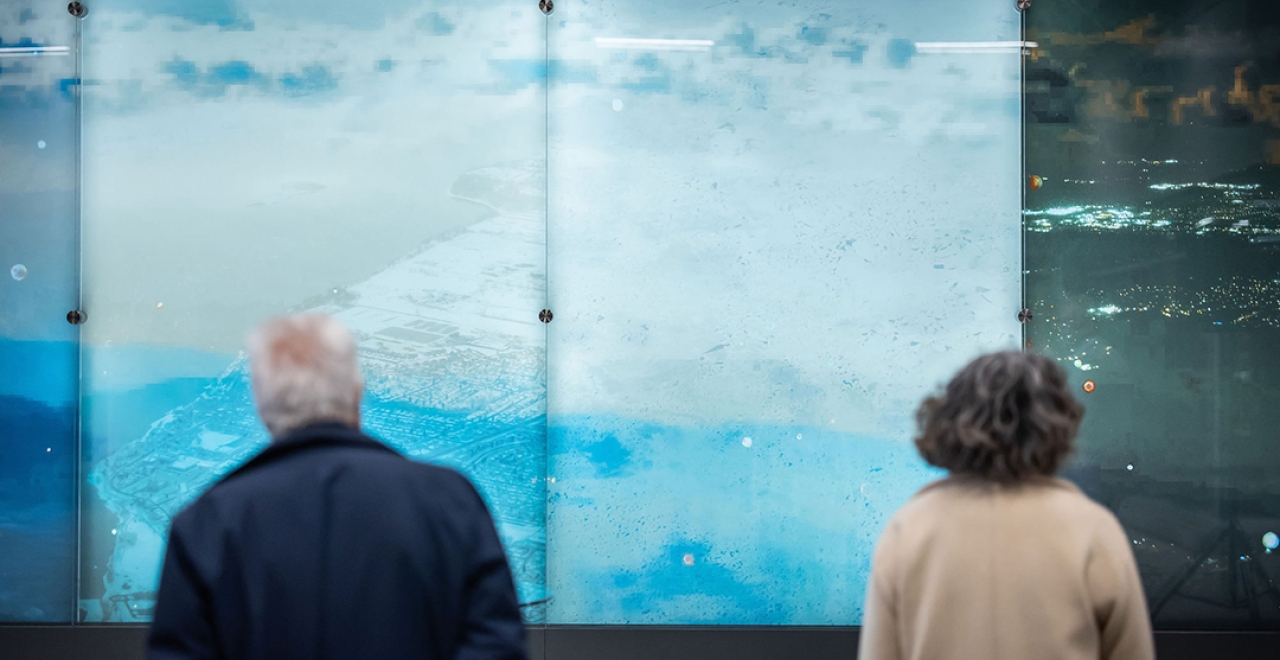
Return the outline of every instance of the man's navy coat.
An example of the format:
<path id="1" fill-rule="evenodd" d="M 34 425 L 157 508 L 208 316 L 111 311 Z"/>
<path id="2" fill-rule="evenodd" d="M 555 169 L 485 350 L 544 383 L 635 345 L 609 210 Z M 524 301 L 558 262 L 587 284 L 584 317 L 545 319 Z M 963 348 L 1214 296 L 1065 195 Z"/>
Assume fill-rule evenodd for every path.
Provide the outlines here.
<path id="1" fill-rule="evenodd" d="M 349 660 L 524 660 L 524 631 L 507 561 L 486 506 L 469 480 L 454 471 L 413 462 L 356 430 L 335 424 L 309 426 L 278 440 L 252 460 L 220 481 L 173 521 L 148 648 L 148 659 Z"/>

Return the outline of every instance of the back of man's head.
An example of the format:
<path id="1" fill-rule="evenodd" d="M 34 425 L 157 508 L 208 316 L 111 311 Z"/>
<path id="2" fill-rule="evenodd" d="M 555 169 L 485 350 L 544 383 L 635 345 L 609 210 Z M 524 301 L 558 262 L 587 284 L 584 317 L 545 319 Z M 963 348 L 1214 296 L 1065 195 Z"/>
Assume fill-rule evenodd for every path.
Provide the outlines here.
<path id="1" fill-rule="evenodd" d="M 251 366 L 254 399 L 261 419 L 274 438 L 293 430 L 315 423 L 336 422 L 355 427 L 359 426 L 359 407 L 363 385 L 356 355 L 356 344 L 350 332 L 334 319 L 326 315 L 309 314 L 278 317 L 265 322 L 251 333 L 247 342 Z"/>

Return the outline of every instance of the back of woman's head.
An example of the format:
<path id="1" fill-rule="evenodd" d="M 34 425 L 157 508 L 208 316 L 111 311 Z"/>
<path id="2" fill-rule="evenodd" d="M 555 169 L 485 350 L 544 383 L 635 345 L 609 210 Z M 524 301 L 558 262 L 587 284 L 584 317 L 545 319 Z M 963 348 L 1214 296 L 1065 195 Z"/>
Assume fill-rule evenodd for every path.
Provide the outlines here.
<path id="1" fill-rule="evenodd" d="M 1010 351 L 985 355 L 971 362 L 952 379 L 942 395 L 926 398 L 917 412 L 918 432 L 916 447 L 927 462 L 956 474 L 976 475 L 993 481 L 1008 483 L 1032 477 L 1053 475 L 1072 450 L 1084 407 L 1069 393 L 1066 375 L 1056 363 L 1040 355 Z"/>

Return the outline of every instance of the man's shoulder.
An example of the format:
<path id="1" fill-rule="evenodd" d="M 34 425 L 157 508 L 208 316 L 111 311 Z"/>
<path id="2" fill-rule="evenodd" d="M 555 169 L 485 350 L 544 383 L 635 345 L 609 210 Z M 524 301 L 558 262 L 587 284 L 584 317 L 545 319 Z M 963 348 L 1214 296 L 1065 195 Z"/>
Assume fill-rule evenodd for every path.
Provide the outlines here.
<path id="1" fill-rule="evenodd" d="M 315 472 L 317 468 L 340 468 L 344 475 L 361 482 L 393 489 L 408 486 L 427 489 L 433 492 L 454 492 L 468 495 L 476 492 L 470 480 L 459 471 L 447 466 L 412 459 L 386 443 L 358 432 L 334 438 L 315 438 L 294 446 L 272 446 L 220 481 L 211 491 L 234 489 L 237 479 L 268 484 L 278 482 L 280 476 L 295 471 L 302 473 Z"/>
<path id="2" fill-rule="evenodd" d="M 201 530 L 210 531 L 224 524 L 233 526 L 242 511 L 256 501 L 298 494 L 295 488 L 299 478 L 304 482 L 322 480 L 321 474 L 340 472 L 343 478 L 352 480 L 365 492 L 384 490 L 401 496 L 415 491 L 424 497 L 388 499 L 429 503 L 445 512 L 464 512 L 484 503 L 478 491 L 469 479 L 459 471 L 450 467 L 413 460 L 378 442 L 381 447 L 335 444 L 290 449 L 287 455 L 267 455 L 274 448 L 269 448 L 219 479 L 203 493 L 180 510 L 172 520 L 173 529 L 195 533 Z"/>
<path id="3" fill-rule="evenodd" d="M 316 439 L 288 446 L 272 445 L 227 474 L 210 487 L 204 496 L 225 497 L 242 490 L 254 490 L 259 486 L 280 485 L 282 477 L 291 473 L 318 474 L 317 468 L 340 467 L 344 475 L 373 482 L 401 482 L 406 479 L 419 483 L 450 489 L 469 489 L 471 485 L 467 478 L 453 468 L 413 460 L 379 440 L 362 435 L 341 439 Z"/>

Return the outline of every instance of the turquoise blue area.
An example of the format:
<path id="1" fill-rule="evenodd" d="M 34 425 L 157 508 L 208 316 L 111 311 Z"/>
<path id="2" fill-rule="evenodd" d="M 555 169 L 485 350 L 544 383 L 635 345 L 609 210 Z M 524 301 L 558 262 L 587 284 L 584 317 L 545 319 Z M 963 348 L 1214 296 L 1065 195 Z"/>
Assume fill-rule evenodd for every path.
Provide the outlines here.
<path id="1" fill-rule="evenodd" d="M 78 345 L 73 341 L 22 341 L 0 338 L 0 396 L 19 398 L 41 403 L 54 408 L 74 405 L 78 395 Z"/>
<path id="2" fill-rule="evenodd" d="M 549 622 L 567 624 L 855 625 L 861 622 L 863 593 L 876 540 L 891 515 L 921 486 L 942 474 L 921 461 L 909 441 L 867 437 L 820 428 L 758 423 L 726 423 L 713 426 L 663 424 L 611 415 L 553 416 L 549 432 L 548 547 Z"/>
<path id="3" fill-rule="evenodd" d="M 157 570 L 170 518 L 220 477 L 258 452 L 269 440 L 254 411 L 246 362 L 236 356 L 157 346 L 137 345 L 120 348 L 99 348 L 86 352 L 85 365 L 95 373 L 95 387 L 85 395 L 85 498 L 81 598 L 89 621 L 146 621 L 153 602 Z M 364 430 L 415 459 L 453 466 L 468 475 L 488 501 L 507 548 L 523 601 L 540 600 L 544 594 L 544 499 L 541 481 L 545 463 L 545 417 L 540 414 L 497 415 L 481 410 L 439 408 L 421 405 L 398 393 L 404 384 L 379 382 L 368 389 L 362 411 Z M 525 379 L 497 379 L 474 382 L 474 387 L 499 389 L 525 386 Z M 125 546 L 114 530 L 133 529 Z M 138 536 L 140 526 L 153 531 Z"/>
<path id="4" fill-rule="evenodd" d="M 173 83 L 180 89 L 207 97 L 221 97 L 232 86 L 251 87 L 266 92 L 274 91 L 290 97 L 299 97 L 337 89 L 339 81 L 338 76 L 327 66 L 317 63 L 301 66 L 297 72 L 287 72 L 274 76 L 262 72 L 246 61 L 232 60 L 202 68 L 192 61 L 176 58 L 162 66 L 163 72 L 172 76 Z M 383 70 L 391 70 L 389 66 Z"/>
<path id="5" fill-rule="evenodd" d="M 110 8 L 120 12 L 134 12 L 153 16 L 158 15 L 173 16 L 201 25 L 216 25 L 225 29 L 242 30 L 252 30 L 254 26 L 252 21 L 247 20 L 237 8 L 237 2 L 233 0 L 118 0 L 111 3 Z"/>
<path id="6" fill-rule="evenodd" d="M 371 394 L 365 409 L 366 429 L 408 453 L 461 467 L 475 479 L 501 520 L 517 521 L 533 541 L 511 553 L 522 569 L 521 591 L 526 601 L 550 594 L 550 623 L 854 624 L 860 622 L 862 592 L 875 540 L 888 517 L 921 485 L 936 476 L 905 442 L 856 436 L 824 429 L 751 423 L 689 428 L 600 414 L 558 418 L 544 438 L 545 418 L 494 421 L 462 411 L 429 410 L 389 396 Z M 248 454 L 266 439 L 252 416 L 249 388 L 242 370 L 219 377 L 187 377 L 148 383 L 149 373 L 121 373 L 121 381 L 138 383 L 86 396 L 86 414 L 100 421 L 85 442 L 89 455 L 104 456 L 103 448 L 138 443 L 143 456 L 170 442 L 186 445 L 203 430 L 231 427 L 257 429 L 221 450 Z M 64 495 L 62 511 L 36 510 L 34 501 L 49 499 L 33 490 L 3 490 L 6 513 L 33 511 L 26 529 L 5 532 L 6 552 L 47 563 L 59 555 L 31 548 L 74 548 L 73 467 L 66 461 L 35 480 Z M 0 579 L 0 608 L 7 592 L 23 609 L 0 613 L 29 620 L 68 614 L 32 605 L 68 594 L 65 569 L 41 571 L 37 583 Z M 203 364 L 207 370 L 221 369 L 230 357 L 172 349 L 136 347 L 114 351 L 91 351 L 87 360 L 97 366 Z M 74 344 L 0 342 L 5 352 L 6 384 L 35 364 L 74 364 Z M 41 438 L 60 427 L 64 453 L 74 450 L 73 411 L 6 396 L 4 412 L 42 427 Z M 94 502 L 85 529 L 90 588 L 110 563 L 112 538 L 106 535 L 118 519 Z M 550 446 L 549 529 L 542 527 L 542 443 Z M 177 408 L 188 408 L 191 424 L 148 435 L 151 425 Z M 39 451 L 6 463 L 6 485 L 20 465 L 40 466 Z M 551 548 L 545 589 L 541 566 L 547 557 L 539 542 L 549 534 Z M 245 419 L 227 418 L 228 408 Z M 14 493 L 34 498 L 20 503 Z"/>
<path id="7" fill-rule="evenodd" d="M 420 17 L 415 23 L 415 27 L 432 35 L 441 36 L 452 34 L 457 26 L 438 12 L 428 12 Z"/>
<path id="8" fill-rule="evenodd" d="M 78 155 L 75 58 L 50 61 L 40 57 L 0 58 L 0 140 L 5 158 L 0 169 L 0 299 L 0 623 L 69 623 L 74 617 L 76 537 L 76 430 L 79 364 L 75 329 L 63 319 L 77 301 L 76 198 L 73 182 Z M 0 46 L 7 48 L 64 46 L 62 39 L 39 22 L 45 13 L 22 9 L 19 2 L 9 15 L 19 19 L 6 25 Z M 29 30 L 39 38 L 21 34 Z"/>
<path id="9" fill-rule="evenodd" d="M 513 93 L 532 85 L 543 85 L 547 80 L 549 71 L 552 80 L 559 84 L 588 84 L 598 82 L 598 72 L 594 64 L 580 61 L 553 59 L 495 59 L 489 61 L 489 65 L 502 77 L 501 82 L 495 84 L 499 93 Z"/>
<path id="10" fill-rule="evenodd" d="M 73 616 L 75 573 L 75 508 L 76 414 L 75 403 L 76 345 L 69 342 L 28 342 L 0 340 L 0 427 L 4 443 L 0 467 L 0 622 L 70 622 Z"/>

